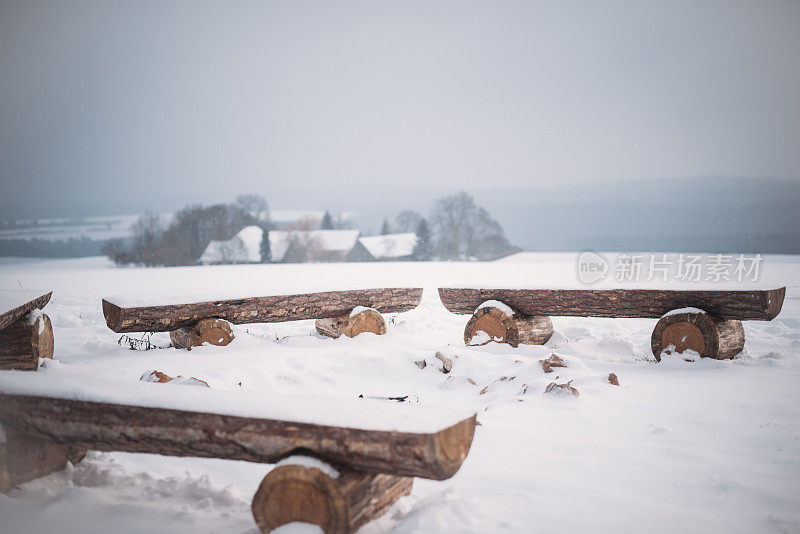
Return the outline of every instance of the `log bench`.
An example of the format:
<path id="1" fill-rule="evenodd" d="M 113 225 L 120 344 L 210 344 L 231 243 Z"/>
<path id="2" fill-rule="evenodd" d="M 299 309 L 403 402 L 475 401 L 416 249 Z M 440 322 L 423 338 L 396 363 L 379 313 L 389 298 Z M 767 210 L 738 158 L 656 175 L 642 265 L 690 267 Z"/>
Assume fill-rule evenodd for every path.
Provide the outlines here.
<path id="1" fill-rule="evenodd" d="M 422 431 L 403 432 L 394 430 L 333 426 L 313 423 L 144 406 L 128 403 L 97 402 L 19 392 L 19 388 L 4 388 L 0 379 L 0 467 L 0 492 L 5 493 L 19 484 L 58 470 L 77 457 L 82 449 L 151 453 L 170 456 L 220 458 L 278 465 L 265 476 L 252 501 L 252 512 L 260 531 L 267 532 L 293 521 L 317 524 L 327 533 L 350 533 L 384 513 L 399 498 L 410 493 L 414 476 L 441 481 L 453 476 L 467 456 L 474 434 L 476 417 L 452 417 L 447 424 Z M 382 403 L 388 409 L 398 405 Z"/>
<path id="2" fill-rule="evenodd" d="M 335 338 L 341 335 L 352 337 L 364 332 L 372 332 L 380 335 L 386 333 L 386 325 L 381 313 L 395 313 L 408 311 L 418 306 L 422 295 L 422 288 L 378 288 L 374 289 L 321 292 L 315 293 L 269 296 L 180 304 L 137 307 L 123 307 L 103 298 L 102 307 L 107 326 L 116 333 L 141 332 L 169 332 L 173 347 L 189 348 L 207 343 L 220 346 L 228 345 L 234 337 L 229 324 L 268 323 L 312 319 L 316 319 L 315 327 L 320 334 Z"/>
<path id="3" fill-rule="evenodd" d="M 779 314 L 785 295 L 784 288 L 770 290 L 671 290 L 625 289 L 602 290 L 588 289 L 509 289 L 442 288 L 438 290 L 441 301 L 448 310 L 457 314 L 471 314 L 464 333 L 465 344 L 484 344 L 492 341 L 507 343 L 515 347 L 519 344 L 544 344 L 554 332 L 550 316 L 604 317 L 609 318 L 659 318 L 651 337 L 651 349 L 658 362 L 663 351 L 681 353 L 691 349 L 703 357 L 731 359 L 743 349 L 745 336 L 741 320 L 772 320 Z"/>
<path id="4" fill-rule="evenodd" d="M 2 290 L 0 294 L 0 369 L 31 370 L 38 370 L 39 358 L 53 358 L 54 339 L 51 319 L 41 311 L 52 297 L 52 292 L 45 293 L 20 290 Z"/>

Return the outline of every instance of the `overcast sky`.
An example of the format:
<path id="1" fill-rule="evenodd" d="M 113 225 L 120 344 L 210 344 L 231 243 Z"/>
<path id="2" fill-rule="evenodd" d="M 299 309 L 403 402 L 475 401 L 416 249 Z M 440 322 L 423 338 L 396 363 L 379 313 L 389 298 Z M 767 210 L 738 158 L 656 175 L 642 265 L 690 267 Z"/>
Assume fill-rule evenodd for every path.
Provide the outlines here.
<path id="1" fill-rule="evenodd" d="M 671 177 L 734 176 L 800 179 L 800 1 L 543 2 L 218 2 L 0 1 L 0 209 L 14 216 L 127 204 L 137 211 L 147 204 L 179 206 L 194 201 L 228 200 L 245 191 L 281 199 L 281 189 L 322 197 L 387 186 L 415 189 L 541 186 L 545 184 Z"/>

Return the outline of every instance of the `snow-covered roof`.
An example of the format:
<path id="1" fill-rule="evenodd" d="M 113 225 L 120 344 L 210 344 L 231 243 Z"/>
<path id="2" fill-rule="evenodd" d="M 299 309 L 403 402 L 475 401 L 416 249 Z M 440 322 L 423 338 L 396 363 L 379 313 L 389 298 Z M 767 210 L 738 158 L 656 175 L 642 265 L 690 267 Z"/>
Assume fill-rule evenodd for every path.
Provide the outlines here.
<path id="1" fill-rule="evenodd" d="M 244 228 L 235 236 L 229 240 L 224 240 L 220 241 L 214 240 L 210 241 L 200 258 L 200 262 L 204 264 L 223 263 L 236 263 L 261 262 L 260 247 L 263 234 L 263 230 L 257 226 L 249 226 Z"/>
<path id="2" fill-rule="evenodd" d="M 354 246 L 358 239 L 359 235 L 359 230 L 323 230 L 301 231 L 290 231 L 277 230 L 269 232 L 270 248 L 272 261 L 281 261 L 286 253 L 290 243 L 290 238 L 293 234 L 301 240 L 315 240 L 323 250 L 330 252 L 347 252 Z"/>
<path id="3" fill-rule="evenodd" d="M 391 234 L 365 237 L 361 237 L 359 240 L 372 256 L 377 259 L 394 258 L 409 256 L 412 254 L 417 243 L 417 237 L 415 233 L 402 233 L 400 234 Z"/>

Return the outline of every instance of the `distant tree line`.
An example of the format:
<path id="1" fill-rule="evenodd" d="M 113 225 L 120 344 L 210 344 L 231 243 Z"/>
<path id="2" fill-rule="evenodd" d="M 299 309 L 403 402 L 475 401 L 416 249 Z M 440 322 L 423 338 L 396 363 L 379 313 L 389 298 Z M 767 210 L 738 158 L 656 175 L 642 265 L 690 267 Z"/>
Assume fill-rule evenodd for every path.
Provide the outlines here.
<path id="1" fill-rule="evenodd" d="M 399 212 L 392 225 L 386 218 L 382 225 L 381 234 L 415 232 L 417 237 L 417 244 L 413 255 L 414 259 L 422 261 L 434 259 L 447 260 L 492 260 L 520 250 L 509 243 L 501 225 L 489 215 L 488 211 L 477 205 L 473 197 L 464 191 L 435 200 L 428 219 L 412 209 Z"/>
<path id="2" fill-rule="evenodd" d="M 81 238 L 74 238 L 50 240 L 41 238 L 23 239 L 16 238 L 8 239 L 0 239 L 0 256 L 38 257 L 49 258 L 68 258 L 92 256 L 101 254 L 106 241 L 89 239 L 83 235 Z"/>
<path id="3" fill-rule="evenodd" d="M 268 204 L 264 198 L 256 195 L 243 195 L 231 204 L 218 204 L 209 206 L 195 205 L 182 208 L 167 222 L 156 214 L 145 214 L 132 226 L 132 235 L 128 240 L 115 239 L 108 242 L 103 250 L 117 265 L 172 266 L 196 264 L 211 240 L 225 241 L 230 239 L 246 226 L 256 225 L 265 230 L 260 248 L 261 262 L 272 261 L 268 231 L 276 227 L 270 223 Z M 417 243 L 411 259 L 422 261 L 435 259 L 450 260 L 491 260 L 519 250 L 509 243 L 500 224 L 483 208 L 479 207 L 471 195 L 462 192 L 437 199 L 428 218 L 413 210 L 401 211 L 392 222 L 384 219 L 381 234 L 414 232 L 417 237 Z M 309 231 L 319 229 L 328 230 L 348 228 L 349 222 L 327 210 L 321 219 L 302 219 L 284 227 L 289 232 L 287 253 L 280 261 L 293 262 L 325 259 L 326 253 L 318 236 Z"/>
<path id="4" fill-rule="evenodd" d="M 108 242 L 103 251 L 113 261 L 119 265 L 168 266 L 189 265 L 196 264 L 208 244 L 212 240 L 228 240 L 244 227 L 257 224 L 266 230 L 269 226 L 269 208 L 265 198 L 255 195 L 238 196 L 233 204 L 219 204 L 208 206 L 196 205 L 188 206 L 177 212 L 167 225 L 157 214 L 144 214 L 133 226 L 131 240 L 112 239 Z M 269 253 L 268 239 L 266 245 L 262 244 L 262 253 Z"/>

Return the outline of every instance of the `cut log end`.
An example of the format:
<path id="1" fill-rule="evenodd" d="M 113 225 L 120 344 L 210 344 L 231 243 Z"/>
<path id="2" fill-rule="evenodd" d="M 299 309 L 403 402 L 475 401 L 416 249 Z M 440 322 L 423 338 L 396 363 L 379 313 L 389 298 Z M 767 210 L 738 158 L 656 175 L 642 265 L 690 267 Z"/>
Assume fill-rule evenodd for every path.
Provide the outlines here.
<path id="1" fill-rule="evenodd" d="M 39 358 L 53 358 L 54 350 L 54 338 L 51 320 L 46 314 L 39 314 L 31 325 L 27 317 L 23 317 L 0 332 L 0 369 L 31 370 L 37 370 Z"/>
<path id="2" fill-rule="evenodd" d="M 170 338 L 173 346 L 177 348 L 184 348 L 189 350 L 193 347 L 200 346 L 206 343 L 217 346 L 226 346 L 235 338 L 230 325 L 227 321 L 212 318 L 199 321 L 193 325 L 170 331 Z"/>
<path id="3" fill-rule="evenodd" d="M 661 360 L 662 352 L 670 349 L 674 352 L 680 354 L 688 350 L 696 351 L 701 357 L 720 359 L 730 359 L 743 350 L 745 339 L 744 329 L 740 320 L 726 320 L 707 313 L 690 312 L 667 315 L 661 318 L 656 325 L 651 336 L 651 349 L 657 361 Z"/>
<path id="4" fill-rule="evenodd" d="M 54 354 L 54 337 L 52 325 L 50 318 L 46 314 L 42 314 L 37 317 L 32 326 L 31 339 L 32 337 L 32 349 L 34 354 L 37 358 L 43 358 L 52 359 Z"/>
<path id="5" fill-rule="evenodd" d="M 365 308 L 355 313 L 347 314 L 332 318 L 318 319 L 315 322 L 315 328 L 318 333 L 325 336 L 333 338 L 337 338 L 343 335 L 352 338 L 364 332 L 370 332 L 378 335 L 382 335 L 386 333 L 386 325 L 383 316 L 376 310 L 369 308 Z"/>
<path id="6" fill-rule="evenodd" d="M 121 326 L 121 311 L 120 307 L 102 298 L 102 309 L 107 326 L 112 330 L 118 332 Z"/>
<path id="7" fill-rule="evenodd" d="M 317 525 L 328 534 L 352 533 L 368 522 L 382 515 L 401 497 L 410 494 L 413 478 L 384 474 L 369 473 L 337 467 L 338 476 L 334 477 L 318 468 L 299 465 L 283 465 L 274 469 L 264 478 L 253 499 L 252 513 L 259 528 L 264 534 L 290 522 L 303 522 Z"/>
<path id="8" fill-rule="evenodd" d="M 482 306 L 475 311 L 465 327 L 464 338 L 466 345 L 484 345 L 490 342 L 506 343 L 514 347 L 523 344 L 541 345 L 547 342 L 553 334 L 552 322 L 548 316 L 529 316 L 517 313 L 513 313 L 509 315 L 507 311 L 495 306 Z"/>

